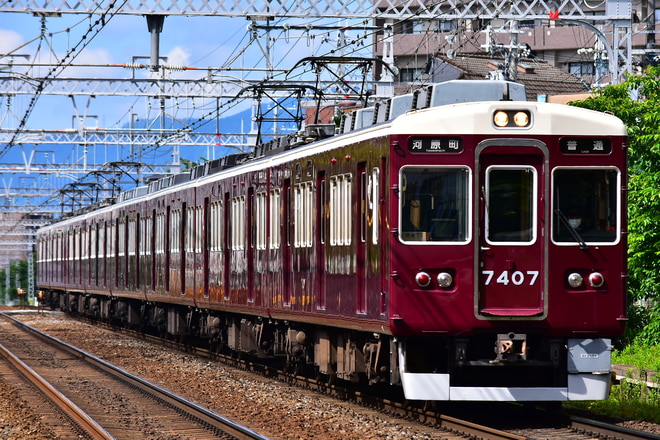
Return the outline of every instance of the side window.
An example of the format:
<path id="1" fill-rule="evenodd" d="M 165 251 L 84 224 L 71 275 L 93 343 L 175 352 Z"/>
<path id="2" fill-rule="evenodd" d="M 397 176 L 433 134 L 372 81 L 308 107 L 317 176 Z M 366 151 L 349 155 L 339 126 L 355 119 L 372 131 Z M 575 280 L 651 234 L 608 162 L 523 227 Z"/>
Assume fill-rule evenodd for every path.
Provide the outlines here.
<path id="1" fill-rule="evenodd" d="M 369 180 L 369 205 L 368 207 L 372 214 L 372 218 L 371 222 L 372 226 L 372 244 L 378 244 L 378 240 L 380 225 L 379 213 L 380 201 L 380 169 L 376 167 L 372 169 L 372 173 Z"/>
<path id="2" fill-rule="evenodd" d="M 195 213 L 195 229 L 194 236 L 195 240 L 194 244 L 195 252 L 199 254 L 202 252 L 203 242 L 203 231 L 204 233 L 203 222 L 204 218 L 203 217 L 204 211 L 203 206 L 197 206 L 194 211 Z"/>
<path id="3" fill-rule="evenodd" d="M 281 194 L 279 189 L 271 190 L 270 195 L 270 201 L 269 244 L 269 249 L 279 249 L 281 245 L 281 208 L 282 210 L 281 201 Z"/>
<path id="4" fill-rule="evenodd" d="M 312 236 L 313 224 L 313 188 L 311 182 L 307 182 L 296 185 L 294 188 L 294 247 L 311 247 L 313 240 Z"/>
<path id="5" fill-rule="evenodd" d="M 245 248 L 246 233 L 245 196 L 232 198 L 232 207 L 231 211 L 232 225 L 231 232 L 232 236 L 231 245 L 231 250 L 244 250 Z"/>
<path id="6" fill-rule="evenodd" d="M 180 241 L 181 233 L 181 221 L 182 217 L 180 209 L 176 209 L 171 212 L 170 229 L 170 248 L 171 252 L 175 253 L 180 251 L 180 247 L 181 239 Z"/>
<path id="7" fill-rule="evenodd" d="M 329 211 L 330 233 L 330 245 L 335 246 L 347 246 L 351 244 L 352 236 L 352 202 L 351 194 L 352 190 L 352 178 L 350 174 L 330 176 L 330 207 Z"/>
<path id="8" fill-rule="evenodd" d="M 399 223 L 401 241 L 408 243 L 423 242 L 452 243 L 467 243 L 470 238 L 469 214 L 470 210 L 470 170 L 465 167 L 431 167 L 410 166 L 402 168 L 400 172 Z"/>
<path id="9" fill-rule="evenodd" d="M 618 169 L 612 168 L 558 168 L 553 171 L 553 196 L 552 203 L 553 209 L 552 238 L 555 243 L 570 245 L 593 243 L 613 244 L 618 242 L 621 216 L 620 211 L 621 202 L 620 197 L 621 175 Z"/>
<path id="10" fill-rule="evenodd" d="M 256 229 L 256 248 L 259 250 L 265 250 L 267 246 L 266 234 L 267 230 L 267 214 L 266 209 L 267 195 L 265 192 L 261 192 L 256 195 L 255 203 Z"/>
<path id="11" fill-rule="evenodd" d="M 213 251 L 222 251 L 223 235 L 223 230 L 222 223 L 223 219 L 222 210 L 222 202 L 218 201 L 211 204 L 210 223 L 210 249 Z"/>

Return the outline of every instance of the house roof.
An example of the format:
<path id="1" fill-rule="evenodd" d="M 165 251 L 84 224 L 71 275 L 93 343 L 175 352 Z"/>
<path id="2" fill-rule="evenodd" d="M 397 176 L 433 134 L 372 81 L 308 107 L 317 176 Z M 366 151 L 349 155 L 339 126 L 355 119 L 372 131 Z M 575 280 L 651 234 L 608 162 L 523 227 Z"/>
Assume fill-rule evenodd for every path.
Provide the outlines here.
<path id="1" fill-rule="evenodd" d="M 537 101 L 538 95 L 556 95 L 585 93 L 589 91 L 588 86 L 575 76 L 556 68 L 541 60 L 526 58 L 518 60 L 518 77 L 516 81 L 525 85 L 528 101 Z M 472 80 L 488 78 L 491 72 L 496 72 L 504 63 L 504 59 L 487 55 L 458 55 L 451 59 L 443 55 L 436 55 L 432 65 L 431 82 L 441 82 L 453 79 L 465 79 Z"/>

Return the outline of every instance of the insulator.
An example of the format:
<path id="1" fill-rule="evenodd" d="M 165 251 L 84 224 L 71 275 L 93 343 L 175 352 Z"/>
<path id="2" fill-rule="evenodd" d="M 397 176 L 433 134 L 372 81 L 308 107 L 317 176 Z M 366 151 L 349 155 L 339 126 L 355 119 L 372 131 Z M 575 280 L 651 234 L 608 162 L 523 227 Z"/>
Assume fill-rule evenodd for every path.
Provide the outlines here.
<path id="1" fill-rule="evenodd" d="M 187 70 L 187 68 L 186 66 L 178 65 L 167 65 L 169 66 L 164 66 L 164 68 L 174 71 L 182 71 Z"/>
<path id="2" fill-rule="evenodd" d="M 146 65 L 137 63 L 127 63 L 123 65 L 125 68 L 134 69 L 143 69 L 147 67 Z"/>

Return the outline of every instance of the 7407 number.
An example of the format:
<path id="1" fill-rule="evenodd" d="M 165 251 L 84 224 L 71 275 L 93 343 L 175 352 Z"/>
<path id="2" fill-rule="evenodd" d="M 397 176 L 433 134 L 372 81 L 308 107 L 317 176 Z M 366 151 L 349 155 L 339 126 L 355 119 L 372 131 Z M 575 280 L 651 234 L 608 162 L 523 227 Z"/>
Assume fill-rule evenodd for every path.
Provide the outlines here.
<path id="1" fill-rule="evenodd" d="M 501 272 L 496 278 L 495 271 L 489 270 L 485 270 L 481 273 L 486 276 L 485 284 L 486 286 L 490 285 L 495 278 L 495 283 L 503 285 L 508 285 L 511 283 L 516 286 L 520 286 L 524 284 L 531 286 L 535 284 L 539 275 L 539 271 L 525 271 L 527 272 L 517 271 L 511 272 L 506 270 Z"/>

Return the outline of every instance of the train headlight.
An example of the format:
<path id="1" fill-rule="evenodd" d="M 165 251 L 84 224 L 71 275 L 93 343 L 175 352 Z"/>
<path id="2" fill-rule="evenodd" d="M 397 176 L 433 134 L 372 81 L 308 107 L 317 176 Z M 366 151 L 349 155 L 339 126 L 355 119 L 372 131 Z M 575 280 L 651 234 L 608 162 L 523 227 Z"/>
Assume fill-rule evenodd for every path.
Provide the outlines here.
<path id="1" fill-rule="evenodd" d="M 519 127 L 524 127 L 528 126 L 530 121 L 529 114 L 525 112 L 521 111 L 519 111 L 514 114 L 514 124 Z"/>
<path id="2" fill-rule="evenodd" d="M 446 288 L 451 286 L 453 282 L 453 278 L 449 273 L 445 272 L 440 272 L 437 277 L 437 281 L 440 287 Z"/>
<path id="3" fill-rule="evenodd" d="M 506 111 L 496 111 L 493 117 L 493 120 L 494 124 L 498 127 L 506 127 L 509 123 L 509 117 Z"/>
<path id="4" fill-rule="evenodd" d="M 426 287 L 430 284 L 431 280 L 431 278 L 429 274 L 425 272 L 420 272 L 416 274 L 415 279 L 416 283 L 421 287 Z"/>
<path id="5" fill-rule="evenodd" d="M 583 277 L 578 273 L 571 273 L 568 277 L 568 283 L 571 287 L 576 288 L 580 287 L 582 285 L 583 281 Z"/>
<path id="6" fill-rule="evenodd" d="M 602 287 L 605 281 L 604 277 L 601 273 L 597 272 L 594 272 L 589 275 L 588 280 L 590 286 L 594 288 L 598 288 Z"/>
<path id="7" fill-rule="evenodd" d="M 498 128 L 528 128 L 531 124 L 531 113 L 527 110 L 497 110 L 493 115 L 493 124 Z"/>

